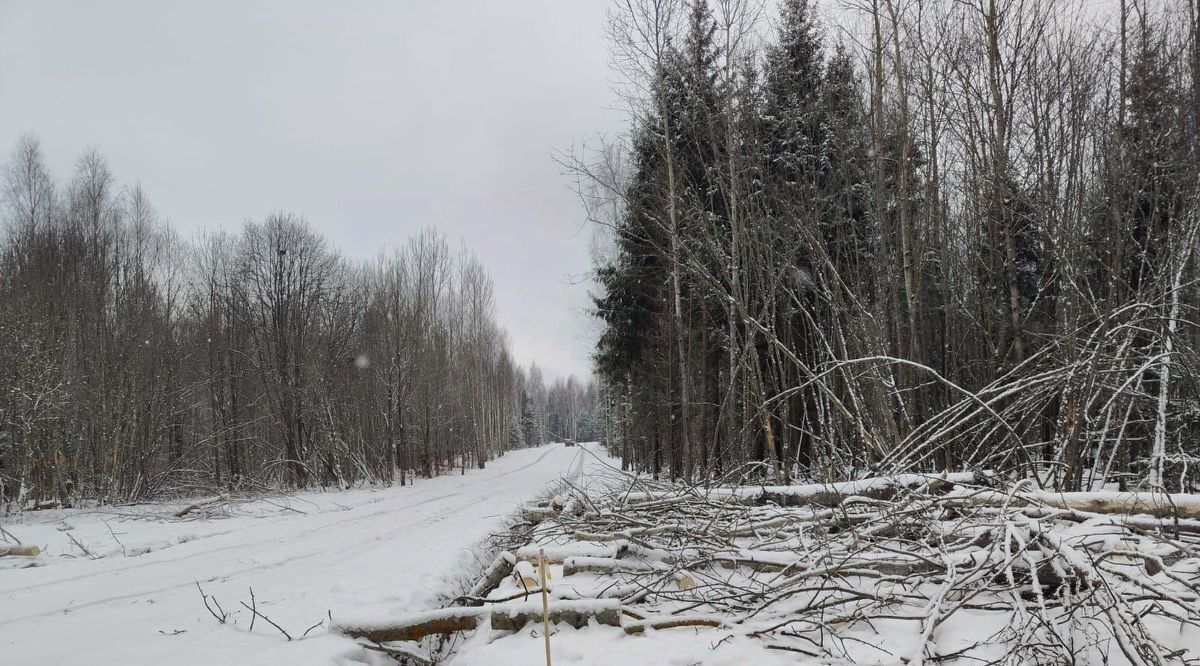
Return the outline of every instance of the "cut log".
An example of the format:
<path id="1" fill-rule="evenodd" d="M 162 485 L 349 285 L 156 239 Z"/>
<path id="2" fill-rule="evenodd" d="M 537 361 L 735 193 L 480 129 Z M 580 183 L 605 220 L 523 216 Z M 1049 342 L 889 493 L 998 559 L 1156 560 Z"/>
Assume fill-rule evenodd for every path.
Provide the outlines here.
<path id="1" fill-rule="evenodd" d="M 516 554 L 517 560 L 536 562 L 539 556 L 539 550 L 544 550 L 547 561 L 553 564 L 561 564 L 570 557 L 622 558 L 630 551 L 630 543 L 622 541 L 616 541 L 608 545 L 599 545 L 583 543 L 575 543 L 559 546 L 540 546 L 533 544 L 525 546 L 517 550 Z"/>
<path id="2" fill-rule="evenodd" d="M 586 627 L 592 619 L 600 624 L 610 626 L 621 626 L 620 604 L 618 600 L 599 600 L 559 601 L 550 604 L 548 616 L 551 624 L 564 623 L 576 628 Z M 540 621 L 542 617 L 542 608 L 540 602 L 530 602 L 506 606 L 496 607 L 491 617 L 492 629 L 515 630 L 532 621 Z"/>
<path id="3" fill-rule="evenodd" d="M 757 495 L 744 496 L 750 488 L 733 490 L 743 491 L 744 498 L 758 504 L 772 503 L 781 506 L 816 506 L 831 507 L 840 506 L 848 497 L 863 497 L 880 500 L 890 500 L 904 490 L 924 489 L 935 492 L 943 492 L 957 484 L 990 485 L 990 477 L 970 472 L 933 475 L 905 474 L 889 477 L 878 477 L 840 483 L 787 486 L 764 486 Z"/>
<path id="4" fill-rule="evenodd" d="M 517 558 L 509 551 L 502 551 L 485 571 L 483 576 L 467 594 L 466 606 L 478 606 L 483 604 L 483 599 L 500 585 L 512 572 Z"/>
<path id="5" fill-rule="evenodd" d="M 360 638 L 379 643 L 393 641 L 418 641 L 429 635 L 448 634 L 475 629 L 482 618 L 490 617 L 492 629 L 515 630 L 532 621 L 541 621 L 542 611 L 540 601 L 489 607 L 445 608 L 404 616 L 388 622 L 345 622 L 334 625 L 334 631 L 355 638 Z M 583 627 L 593 620 L 600 624 L 611 626 L 621 626 L 620 604 L 619 600 L 598 600 L 560 601 L 550 604 L 548 616 L 551 623 L 565 623 L 577 628 Z"/>
<path id="6" fill-rule="evenodd" d="M 539 574 L 539 568 L 534 566 L 531 562 L 525 560 L 521 560 L 514 566 L 512 574 L 514 579 L 521 588 L 527 593 L 530 591 L 540 591 L 542 587 L 538 580 Z"/>
<path id="7" fill-rule="evenodd" d="M 493 609 L 476 607 L 457 607 L 440 609 L 403 616 L 393 621 L 380 623 L 364 622 L 335 623 L 334 631 L 354 638 L 362 638 L 378 643 L 403 640 L 418 641 L 429 635 L 446 634 L 474 629 L 482 616 L 491 613 Z"/>
<path id="8" fill-rule="evenodd" d="M 37 557 L 40 553 L 40 548 L 36 545 L 22 545 L 24 544 L 8 545 L 0 544 L 0 556 L 8 556 L 6 555 L 18 556 Z"/>

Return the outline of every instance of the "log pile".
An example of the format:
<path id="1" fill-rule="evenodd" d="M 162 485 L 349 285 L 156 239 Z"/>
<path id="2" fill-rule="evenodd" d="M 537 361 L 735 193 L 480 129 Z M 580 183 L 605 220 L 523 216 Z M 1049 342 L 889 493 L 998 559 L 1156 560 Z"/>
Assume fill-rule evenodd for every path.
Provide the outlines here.
<path id="1" fill-rule="evenodd" d="M 580 627 L 595 624 L 621 628 L 628 636 L 655 630 L 712 632 L 705 640 L 717 646 L 724 636 L 752 637 L 766 649 L 791 651 L 823 663 L 996 664 L 1125 663 L 1139 665 L 1200 663 L 1200 498 L 1128 493 L 1063 494 L 1032 490 L 1026 483 L 1008 485 L 985 474 L 894 477 L 816 486 L 703 489 L 615 478 L 602 490 L 570 490 L 555 502 L 525 512 L 530 545 L 500 555 L 458 607 L 377 623 L 343 624 L 342 632 L 372 641 L 417 640 L 429 634 L 476 630 L 516 630 L 540 618 L 541 607 L 521 564 L 542 548 L 550 560 L 550 621 Z"/>

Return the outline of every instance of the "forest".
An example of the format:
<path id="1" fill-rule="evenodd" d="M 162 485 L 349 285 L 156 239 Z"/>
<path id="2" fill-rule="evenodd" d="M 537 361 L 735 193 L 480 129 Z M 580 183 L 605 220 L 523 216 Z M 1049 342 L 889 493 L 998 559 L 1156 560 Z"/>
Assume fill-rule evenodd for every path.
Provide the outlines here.
<path id="1" fill-rule="evenodd" d="M 491 277 L 465 246 L 456 249 L 436 230 L 398 230 L 396 247 L 365 263 L 344 257 L 295 213 L 274 213 L 237 231 L 210 231 L 190 240 L 180 237 L 139 185 L 120 186 L 103 156 L 92 150 L 80 157 L 68 182 L 60 184 L 50 172 L 36 137 L 20 140 L 3 172 L 0 256 L 0 502 L 22 507 L 70 506 L 82 499 L 110 502 L 177 497 L 216 489 L 250 491 L 370 482 L 388 484 L 483 465 L 506 450 L 567 438 L 589 438 L 594 386 L 572 377 L 547 382 L 537 364 L 521 368 L 496 317 Z"/>
<path id="2" fill-rule="evenodd" d="M 161 164 L 159 210 L 139 183 L 124 184 L 94 148 L 69 165 L 57 148 L 27 133 L 0 168 L 0 651 L 17 664 L 384 664 L 1033 666 L 1198 666 L 1200 643 L 1200 0 L 557 0 L 337 3 L 263 0 L 255 3 L 136 3 L 93 13 L 80 1 L 67 22 L 38 3 L 0 14 L 0 95 L 28 109 L 0 117 L 0 134 L 15 140 L 25 123 L 116 145 L 112 163 Z M 249 218 L 197 221 L 215 198 Z M 76 70 L 94 61 L 99 80 L 111 94 L 80 85 Z M 268 208 L 284 196 L 313 216 Z M 151 52 L 138 41 L 152 33 L 169 37 Z M 373 258 L 341 250 L 370 242 Z M 151 15 L 173 29 L 145 30 Z"/>
<path id="3" fill-rule="evenodd" d="M 595 303 L 603 328 L 596 354 L 603 437 L 630 468 L 672 478 L 711 480 L 735 475 L 832 481 L 872 474 L 949 470 L 999 470 L 1067 491 L 1104 487 L 1194 490 L 1200 425 L 1197 233 L 1200 101 L 1200 8 L 1194 0 L 1086 3 L 1051 0 L 858 0 L 819 3 L 782 0 L 776 8 L 745 0 L 622 0 L 611 10 L 607 32 L 632 120 L 630 132 L 565 157 L 592 220 L 607 232 L 599 254 Z"/>

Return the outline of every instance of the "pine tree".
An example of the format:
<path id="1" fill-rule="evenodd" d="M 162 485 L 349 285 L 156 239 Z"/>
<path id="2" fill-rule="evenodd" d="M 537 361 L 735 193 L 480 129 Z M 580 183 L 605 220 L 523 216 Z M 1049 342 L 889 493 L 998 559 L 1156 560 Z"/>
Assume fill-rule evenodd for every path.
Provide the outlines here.
<path id="1" fill-rule="evenodd" d="M 842 273 L 851 273 L 866 278 L 858 286 L 864 298 L 870 295 L 875 252 L 879 241 L 875 220 L 871 218 L 870 155 L 870 137 L 862 110 L 862 94 L 852 58 L 844 46 L 839 44 L 828 64 L 821 85 L 822 133 L 819 155 L 822 237 L 835 268 Z"/>
<path id="2" fill-rule="evenodd" d="M 764 125 L 767 133 L 766 144 L 772 172 L 785 192 L 801 190 L 812 185 L 820 166 L 820 147 L 823 139 L 820 115 L 821 84 L 823 77 L 823 57 L 821 41 L 812 20 L 808 0 L 783 0 L 780 10 L 780 27 L 777 42 L 766 52 L 766 103 Z"/>

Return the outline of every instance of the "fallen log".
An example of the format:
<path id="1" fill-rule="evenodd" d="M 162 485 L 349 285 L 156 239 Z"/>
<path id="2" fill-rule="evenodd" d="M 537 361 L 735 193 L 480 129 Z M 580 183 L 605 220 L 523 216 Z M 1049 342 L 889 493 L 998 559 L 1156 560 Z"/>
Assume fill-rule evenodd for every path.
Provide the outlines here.
<path id="1" fill-rule="evenodd" d="M 1097 492 L 1073 492 L 1057 493 L 1042 491 L 1034 493 L 1022 493 L 1025 498 L 1051 507 L 1103 514 L 1146 514 L 1160 518 L 1178 517 L 1195 519 L 1200 517 L 1200 496 L 1189 494 L 1175 494 L 1140 492 L 1111 493 Z"/>
<path id="2" fill-rule="evenodd" d="M 0 557 L 9 555 L 16 556 L 21 556 L 34 557 L 40 555 L 40 548 L 36 545 L 25 545 L 21 544 L 11 545 L 4 545 L 0 544 Z"/>
<path id="3" fill-rule="evenodd" d="M 565 623 L 575 628 L 586 627 L 593 618 L 599 624 L 610 626 L 621 626 L 620 604 L 618 600 L 598 600 L 560 601 L 549 604 L 549 622 L 554 624 Z M 498 607 L 491 617 L 491 625 L 493 629 L 508 630 L 517 630 L 529 622 L 541 620 L 543 612 L 540 603 L 531 602 Z"/>
<path id="4" fill-rule="evenodd" d="M 507 551 L 502 551 L 485 571 L 483 576 L 467 594 L 465 604 L 471 606 L 483 606 L 483 599 L 500 585 L 512 572 L 517 560 L 513 554 Z"/>
<path id="5" fill-rule="evenodd" d="M 578 531 L 574 533 L 573 538 L 578 541 L 608 542 L 613 541 L 628 541 L 633 538 L 637 537 L 667 533 L 673 531 L 686 531 L 685 528 L 673 525 L 627 529 L 612 533 Z"/>
<path id="6" fill-rule="evenodd" d="M 492 613 L 492 609 L 477 607 L 456 607 L 439 609 L 406 615 L 389 622 L 356 622 L 338 623 L 333 626 L 333 631 L 355 638 L 361 638 L 379 643 L 393 641 L 418 641 L 429 635 L 446 634 L 475 629 L 481 616 Z"/>
<path id="7" fill-rule="evenodd" d="M 414 649 L 402 646 L 394 646 L 372 645 L 362 644 L 363 648 L 385 654 L 391 657 L 401 664 L 412 664 L 422 666 L 430 666 L 434 663 L 432 659 L 425 654 Z"/>
<path id="8" fill-rule="evenodd" d="M 563 577 L 584 573 L 599 573 L 603 574 L 618 573 L 632 573 L 653 572 L 661 569 L 648 562 L 637 560 L 625 560 L 607 557 L 570 556 L 563 563 Z"/>
<path id="9" fill-rule="evenodd" d="M 623 625 L 624 632 L 631 635 L 642 634 L 648 629 L 660 630 L 672 628 L 691 627 L 720 627 L 724 623 L 721 617 L 713 615 L 684 615 L 682 616 L 675 616 L 648 618 Z"/>
<path id="10" fill-rule="evenodd" d="M 1115 526 L 1148 531 L 1176 532 L 1190 534 L 1200 534 L 1200 520 L 1184 518 L 1158 518 L 1151 516 L 1139 515 L 1111 514 L 1081 511 L 1077 509 L 1064 509 L 1051 507 L 1025 506 L 1020 509 L 1021 514 L 1031 518 L 1070 520 L 1079 523 L 1100 518 Z M 999 507 L 989 507 L 980 510 L 991 515 L 1001 516 L 1006 515 Z M 961 503 L 957 506 L 970 505 L 967 503 Z"/>
<path id="11" fill-rule="evenodd" d="M 1107 515 L 1148 515 L 1157 518 L 1184 519 L 1200 519 L 1200 495 L 1141 492 L 1072 492 L 1026 491 L 1013 494 L 997 491 L 976 491 L 953 496 L 951 504 L 960 503 L 983 506 L 1046 507 L 1068 511 Z"/>
<path id="12" fill-rule="evenodd" d="M 626 555 L 630 549 L 630 543 L 619 541 L 613 541 L 610 546 L 581 543 L 575 543 L 559 546 L 540 546 L 536 544 L 528 545 L 516 550 L 516 559 L 523 561 L 536 561 L 539 556 L 539 551 L 544 551 L 544 557 L 549 563 L 560 564 L 572 557 L 587 557 L 620 558 Z"/>
<path id="13" fill-rule="evenodd" d="M 174 514 L 174 517 L 181 518 L 196 510 L 201 509 L 228 500 L 229 494 L 222 494 L 217 496 L 200 501 L 183 508 Z"/>
<path id="14" fill-rule="evenodd" d="M 540 601 L 484 607 L 460 607 L 439 609 L 403 616 L 387 622 L 344 622 L 335 624 L 333 631 L 354 638 L 360 638 L 379 643 L 394 641 L 418 641 L 429 635 L 446 634 L 475 629 L 484 618 L 489 619 L 492 629 L 515 630 L 532 621 L 541 621 L 542 611 Z M 598 600 L 558 601 L 550 604 L 548 616 L 551 623 L 565 623 L 577 628 L 587 626 L 590 621 L 609 626 L 621 626 L 620 601 L 613 599 Z"/>
<path id="15" fill-rule="evenodd" d="M 520 515 L 528 523 L 535 525 L 539 524 L 548 518 L 555 516 L 558 512 L 552 508 L 544 507 L 528 507 L 520 509 Z"/>
<path id="16" fill-rule="evenodd" d="M 563 577 L 584 573 L 593 573 L 607 575 L 618 573 L 638 574 L 643 573 L 653 573 L 664 574 L 676 583 L 678 590 L 683 591 L 696 587 L 696 580 L 684 570 L 673 570 L 663 563 L 658 563 L 634 560 L 623 560 L 607 558 L 577 557 L 569 557 L 563 564 Z M 634 590 L 648 590 L 643 586 L 633 586 Z M 623 592 L 614 596 L 625 596 Z"/>
<path id="17" fill-rule="evenodd" d="M 769 486 L 750 486 L 694 489 L 695 496 L 710 501 L 746 504 L 775 504 L 786 507 L 807 506 L 836 507 L 849 497 L 862 497 L 888 501 L 904 490 L 923 490 L 929 492 L 943 492 L 959 484 L 993 486 L 995 480 L 991 473 L 957 472 L 955 473 L 925 474 L 912 473 L 881 477 L 875 477 L 843 482 Z M 643 508 L 647 503 L 677 499 L 687 496 L 676 492 L 637 492 L 622 497 L 625 502 Z"/>
<path id="18" fill-rule="evenodd" d="M 863 497 L 879 500 L 891 500 L 904 490 L 926 489 L 931 490 L 944 490 L 956 484 L 984 484 L 989 482 L 989 478 L 970 472 L 933 475 L 915 474 L 905 474 L 889 477 L 878 477 L 838 483 L 785 486 L 765 486 L 756 494 L 745 493 L 750 489 L 738 489 L 746 500 L 760 505 L 770 503 L 785 507 L 798 506 L 812 506 L 835 507 L 841 505 L 848 497 Z"/>

